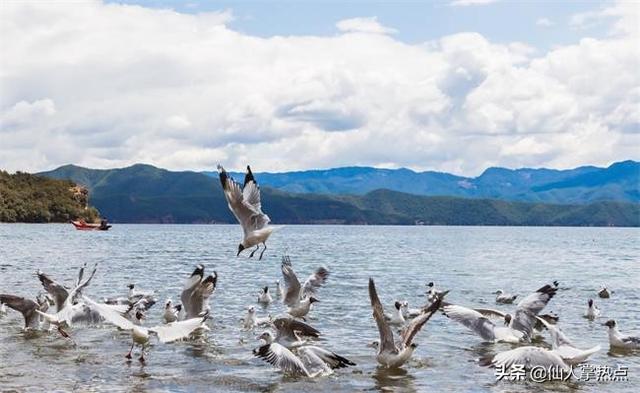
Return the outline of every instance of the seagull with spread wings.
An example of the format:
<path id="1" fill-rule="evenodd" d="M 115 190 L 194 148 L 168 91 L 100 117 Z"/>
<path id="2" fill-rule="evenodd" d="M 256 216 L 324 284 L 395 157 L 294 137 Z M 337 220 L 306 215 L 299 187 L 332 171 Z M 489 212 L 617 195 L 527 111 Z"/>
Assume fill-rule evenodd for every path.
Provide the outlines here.
<path id="1" fill-rule="evenodd" d="M 85 296 L 83 298 L 86 304 L 97 312 L 108 322 L 125 331 L 130 331 L 133 342 L 130 350 L 125 357 L 131 359 L 131 354 L 136 344 L 141 346 L 140 362 L 144 362 L 144 352 L 146 347 L 149 343 L 151 334 L 156 335 L 161 343 L 167 343 L 186 338 L 193 332 L 199 328 L 202 328 L 208 316 L 207 312 L 197 317 L 181 321 L 172 322 L 148 328 L 137 324 L 125 318 L 108 305 L 98 303 Z M 143 313 L 138 311 L 136 315 L 137 322 L 141 322 L 144 317 Z"/>
<path id="2" fill-rule="evenodd" d="M 282 260 L 281 269 L 283 276 L 286 289 L 283 302 L 287 307 L 287 313 L 294 317 L 300 318 L 304 318 L 310 310 L 312 304 L 319 301 L 314 296 L 319 288 L 326 283 L 330 272 L 324 267 L 320 267 L 312 274 L 306 280 L 303 285 L 301 285 L 294 271 L 289 257 L 285 255 Z"/>
<path id="3" fill-rule="evenodd" d="M 210 297 L 216 289 L 218 275 L 215 271 L 210 275 L 205 278 L 204 275 L 205 269 L 204 265 L 199 264 L 185 283 L 181 296 L 182 308 L 185 313 L 185 319 L 195 318 L 204 312 L 210 310 L 208 303 Z"/>
<path id="4" fill-rule="evenodd" d="M 251 170 L 247 165 L 247 172 L 245 176 L 244 184 L 241 188 L 220 164 L 218 166 L 219 176 L 228 206 L 240 224 L 243 230 L 243 238 L 238 247 L 237 257 L 244 250 L 249 248 L 256 247 L 249 255 L 251 258 L 259 249 L 261 243 L 264 247 L 258 259 L 261 260 L 267 248 L 266 243 L 267 240 L 275 228 L 269 225 L 270 220 L 269 216 L 262 212 L 260 190 Z"/>
<path id="5" fill-rule="evenodd" d="M 428 321 L 441 305 L 442 297 L 447 294 L 446 290 L 442 295 L 436 295 L 434 302 L 424 309 L 422 313 L 402 329 L 399 342 L 394 339 L 393 332 L 385 316 L 383 308 L 377 293 L 374 280 L 370 277 L 369 282 L 369 294 L 373 311 L 373 316 L 378 328 L 380 337 L 380 341 L 376 343 L 378 352 L 376 358 L 379 364 L 388 368 L 395 368 L 400 367 L 409 360 L 414 351 L 417 346 L 413 341 L 416 335 Z"/>

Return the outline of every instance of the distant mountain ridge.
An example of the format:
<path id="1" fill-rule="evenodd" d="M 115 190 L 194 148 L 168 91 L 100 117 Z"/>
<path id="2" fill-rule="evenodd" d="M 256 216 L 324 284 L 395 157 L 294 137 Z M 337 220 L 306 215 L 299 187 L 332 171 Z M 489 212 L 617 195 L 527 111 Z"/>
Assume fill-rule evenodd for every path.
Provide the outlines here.
<path id="1" fill-rule="evenodd" d="M 492 199 L 417 195 L 385 189 L 374 190 L 363 195 L 302 193 L 295 193 L 262 186 L 263 208 L 276 224 L 363 224 L 488 225 L 563 225 L 586 226 L 640 226 L 640 203 L 600 202 L 586 204 L 558 204 L 518 202 Z M 113 222 L 154 223 L 235 223 L 235 219 L 228 208 L 218 179 L 198 172 L 174 172 L 142 164 L 125 168 L 97 170 L 68 165 L 38 175 L 59 179 L 69 179 L 90 188 L 90 202 Z M 255 174 L 259 183 L 264 184 L 263 174 Z M 342 168 L 338 172 L 349 174 L 350 168 Z M 398 171 L 388 170 L 392 178 Z M 454 175 L 442 174 L 445 180 Z M 243 177 L 235 176 L 240 182 Z"/>
<path id="2" fill-rule="evenodd" d="M 382 169 L 367 167 L 347 167 L 331 169 L 276 173 L 256 172 L 261 184 L 284 191 L 299 193 L 342 194 L 362 195 L 378 189 L 385 189 L 418 195 L 433 196 L 453 196 L 469 198 L 486 198 L 515 201 L 562 203 L 587 203 L 599 201 L 617 201 L 640 202 L 640 163 L 629 160 L 615 163 L 606 168 L 587 166 L 566 170 L 522 168 L 523 169 L 488 168 L 479 176 L 474 178 L 464 177 L 435 171 L 417 172 L 405 168 L 397 169 Z M 202 172 L 210 176 L 217 177 L 217 172 Z M 237 178 L 242 178 L 242 174 L 235 174 Z"/>

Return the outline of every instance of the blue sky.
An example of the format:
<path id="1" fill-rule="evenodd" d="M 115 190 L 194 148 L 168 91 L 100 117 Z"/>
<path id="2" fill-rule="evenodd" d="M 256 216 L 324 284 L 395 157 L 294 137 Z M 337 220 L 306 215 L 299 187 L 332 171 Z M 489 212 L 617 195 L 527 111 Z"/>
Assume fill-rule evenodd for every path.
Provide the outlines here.
<path id="1" fill-rule="evenodd" d="M 38 171 L 70 163 L 97 168 L 121 167 L 141 162 L 176 170 L 213 170 L 218 162 L 234 171 L 250 164 L 258 171 L 283 171 L 358 165 L 445 171 L 474 177 L 490 166 L 571 168 L 583 165 L 607 165 L 624 159 L 640 159 L 640 56 L 640 3 L 631 1 L 583 2 L 460 0 L 433 2 L 343 2 L 175 1 L 103 2 L 99 0 L 56 2 L 4 0 L 0 16 L 0 169 Z"/>
<path id="2" fill-rule="evenodd" d="M 477 32 L 496 42 L 524 41 L 543 50 L 559 45 L 574 43 L 586 34 L 584 30 L 570 27 L 570 20 L 573 14 L 601 8 L 607 3 L 602 1 L 499 1 L 484 5 L 453 6 L 450 1 L 291 1 L 187 1 L 165 0 L 144 0 L 140 1 L 113 1 L 122 4 L 134 4 L 155 8 L 169 8 L 184 13 L 231 10 L 234 18 L 229 24 L 230 28 L 249 34 L 263 37 L 295 35 L 331 36 L 337 33 L 335 25 L 338 21 L 350 18 L 375 16 L 382 25 L 397 29 L 396 38 L 408 43 L 417 43 L 432 40 L 446 35 L 467 31 Z M 599 24 L 588 28 L 588 34 L 594 36 L 605 36 L 607 31 L 607 24 Z M 536 23 L 541 19 L 551 20 L 552 26 L 542 26 Z"/>

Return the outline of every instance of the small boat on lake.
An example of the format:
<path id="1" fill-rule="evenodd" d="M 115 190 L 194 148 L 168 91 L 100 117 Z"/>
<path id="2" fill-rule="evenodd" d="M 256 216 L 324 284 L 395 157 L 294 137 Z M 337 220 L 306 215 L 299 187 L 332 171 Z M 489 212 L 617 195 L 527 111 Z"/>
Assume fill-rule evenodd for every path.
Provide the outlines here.
<path id="1" fill-rule="evenodd" d="M 81 219 L 79 220 L 72 220 L 71 222 L 77 230 L 101 230 L 105 231 L 112 227 L 108 224 L 106 220 L 103 219 L 100 224 L 94 223 L 87 223 L 85 220 Z"/>

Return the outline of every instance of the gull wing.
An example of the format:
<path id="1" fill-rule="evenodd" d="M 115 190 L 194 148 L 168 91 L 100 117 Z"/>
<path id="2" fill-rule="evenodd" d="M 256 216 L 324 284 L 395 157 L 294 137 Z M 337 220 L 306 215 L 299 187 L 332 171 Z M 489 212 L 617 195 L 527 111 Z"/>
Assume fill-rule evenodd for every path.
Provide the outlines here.
<path id="1" fill-rule="evenodd" d="M 574 347 L 574 346 L 570 339 L 558 328 L 543 318 L 536 316 L 535 318 L 546 327 L 550 334 L 552 339 L 552 348 L 556 349 L 564 345 Z"/>
<path id="2" fill-rule="evenodd" d="M 268 223 L 268 217 L 261 212 L 260 210 L 245 202 L 243 192 L 239 184 L 234 181 L 227 173 L 222 166 L 218 165 L 218 170 L 221 183 L 229 208 L 232 212 L 243 229 L 245 235 L 253 231 L 253 230 L 263 228 L 257 226 L 265 220 L 265 217 Z M 258 192 L 258 202 L 259 200 L 259 190 Z"/>
<path id="3" fill-rule="evenodd" d="M 448 291 L 443 294 L 444 295 L 437 296 L 435 301 L 425 310 L 421 312 L 419 316 L 413 319 L 410 324 L 403 328 L 401 335 L 403 342 L 405 347 L 410 345 L 417 334 L 433 315 L 436 311 L 440 308 L 442 300 Z"/>
<path id="4" fill-rule="evenodd" d="M 301 287 L 300 283 L 297 277 L 290 264 L 282 263 L 281 268 L 286 289 L 285 292 L 285 296 L 283 299 L 283 303 L 289 306 L 293 306 L 298 303 L 300 299 Z"/>
<path id="5" fill-rule="evenodd" d="M 38 309 L 38 304 L 32 300 L 22 297 L 13 295 L 5 294 L 0 294 L 0 303 L 4 304 L 8 307 L 14 310 L 19 312 L 23 315 L 25 322 L 25 327 L 36 327 L 38 322 L 36 310 Z"/>
<path id="6" fill-rule="evenodd" d="M 56 305 L 57 311 L 61 310 L 69 294 L 69 289 L 52 279 L 42 271 L 38 270 L 36 274 L 46 292 L 50 294 L 54 299 Z"/>
<path id="7" fill-rule="evenodd" d="M 318 330 L 306 323 L 292 318 L 283 317 L 275 319 L 272 323 L 275 327 L 277 331 L 277 336 L 288 337 L 295 338 L 295 334 L 296 332 L 302 336 L 318 338 L 322 334 Z"/>
<path id="8" fill-rule="evenodd" d="M 189 297 L 188 307 L 184 307 L 187 314 L 187 318 L 194 318 L 205 311 L 205 306 L 216 287 L 217 279 L 217 274 L 214 270 L 214 274 L 210 275 L 194 288 Z"/>
<path id="9" fill-rule="evenodd" d="M 86 266 L 87 266 L 86 261 L 81 268 L 79 270 L 78 277 L 74 285 L 77 286 L 82 282 L 82 280 Z"/>
<path id="10" fill-rule="evenodd" d="M 534 326 L 536 321 L 536 315 L 546 306 L 550 299 L 554 297 L 557 291 L 557 286 L 554 286 L 547 284 L 525 298 L 518 303 L 516 311 L 510 325 L 512 329 L 518 330 L 524 333 L 526 338 L 530 339 L 532 335 Z"/>
<path id="11" fill-rule="evenodd" d="M 303 351 L 311 353 L 317 357 L 325 363 L 332 369 L 345 368 L 349 366 L 356 366 L 356 364 L 348 359 L 326 349 L 316 346 L 305 346 L 300 348 L 299 347 L 299 351 Z"/>
<path id="12" fill-rule="evenodd" d="M 443 308 L 444 314 L 449 318 L 460 323 L 474 332 L 484 339 L 490 341 L 495 340 L 494 323 L 485 317 L 479 312 L 472 309 L 457 305 L 448 305 Z"/>
<path id="13" fill-rule="evenodd" d="M 207 319 L 208 315 L 189 319 L 183 321 L 179 321 L 157 326 L 149 329 L 150 332 L 156 333 L 160 342 L 167 343 L 188 337 L 192 332 L 201 327 L 205 320 Z"/>
<path id="14" fill-rule="evenodd" d="M 377 293 L 373 278 L 369 278 L 369 283 L 368 287 L 371 304 L 373 311 L 373 316 L 376 322 L 379 331 L 380 339 L 380 346 L 379 351 L 396 351 L 392 330 L 391 329 L 385 318 L 384 310 Z"/>
<path id="15" fill-rule="evenodd" d="M 54 322 L 60 322 L 64 321 L 70 326 L 72 325 L 72 321 L 78 310 L 74 306 L 73 302 L 75 301 L 77 297 L 81 295 L 82 290 L 88 286 L 95 274 L 97 270 L 97 264 L 96 264 L 89 277 L 76 286 L 73 290 L 70 291 L 65 301 L 59 311 L 55 315 L 55 319 L 58 321 L 51 321 Z"/>
<path id="16" fill-rule="evenodd" d="M 314 295 L 321 286 L 326 283 L 329 275 L 329 271 L 323 267 L 319 267 L 315 272 L 308 277 L 304 284 L 302 288 L 302 298 L 309 296 Z"/>
<path id="17" fill-rule="evenodd" d="M 507 314 L 499 310 L 494 309 L 482 308 L 475 308 L 472 310 L 474 310 L 486 317 L 495 317 L 504 318 Z"/>
<path id="18" fill-rule="evenodd" d="M 204 273 L 205 269 L 203 265 L 199 263 L 191 275 L 186 281 L 181 294 L 181 302 L 184 308 L 185 312 L 189 312 L 191 305 L 191 297 L 194 291 L 199 285 L 202 281 L 204 277 Z"/>
<path id="19" fill-rule="evenodd" d="M 577 365 L 584 362 L 593 354 L 597 352 L 602 348 L 598 345 L 586 350 L 582 350 L 568 345 L 563 345 L 558 348 L 553 349 L 553 353 L 557 354 L 559 356 L 568 364 L 573 365 Z"/>
<path id="20" fill-rule="evenodd" d="M 530 369 L 535 366 L 550 367 L 559 367 L 565 371 L 569 371 L 568 365 L 564 362 L 560 356 L 549 350 L 540 347 L 526 346 L 503 352 L 496 354 L 492 360 L 492 364 L 497 367 L 503 367 L 507 370 L 514 365 L 524 365 L 526 369 Z"/>
<path id="21" fill-rule="evenodd" d="M 283 371 L 288 373 L 308 376 L 310 375 L 302 361 L 297 357 L 287 348 L 275 342 L 273 343 L 264 345 L 253 350 L 254 355 L 262 359 Z"/>
<path id="22" fill-rule="evenodd" d="M 110 323 L 124 330 L 129 330 L 133 329 L 134 325 L 131 321 L 123 317 L 117 310 L 113 309 L 110 305 L 100 304 L 85 296 L 83 296 L 84 302 L 91 308 L 100 314 L 100 316 Z"/>

